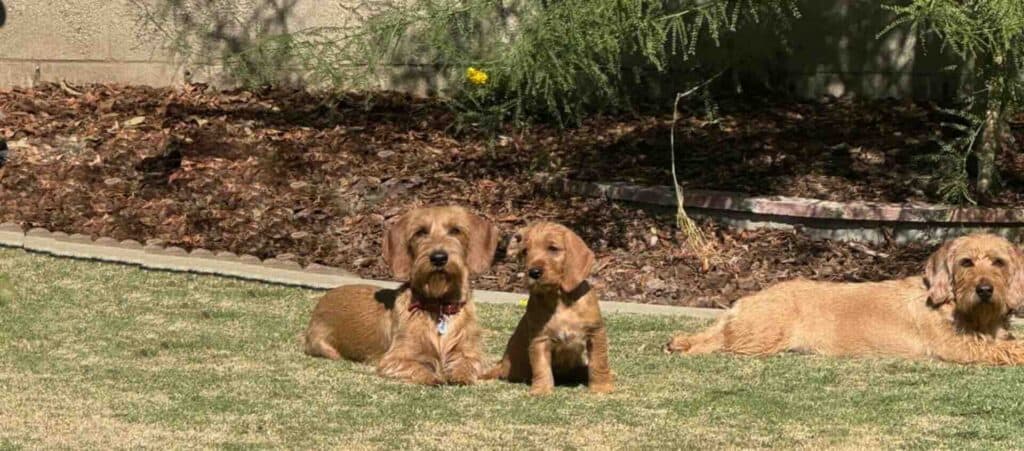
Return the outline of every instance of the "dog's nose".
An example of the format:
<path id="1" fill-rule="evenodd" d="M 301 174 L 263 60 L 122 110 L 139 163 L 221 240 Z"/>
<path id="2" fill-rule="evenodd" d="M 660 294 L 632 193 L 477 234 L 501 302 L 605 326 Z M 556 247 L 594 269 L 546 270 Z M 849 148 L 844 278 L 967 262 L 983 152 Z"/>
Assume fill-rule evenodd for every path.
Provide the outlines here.
<path id="1" fill-rule="evenodd" d="M 528 270 L 528 276 L 533 279 L 538 279 L 542 276 L 543 272 L 544 271 L 540 268 L 532 268 Z"/>
<path id="2" fill-rule="evenodd" d="M 431 253 L 429 257 L 430 261 L 433 265 L 437 267 L 441 267 L 447 264 L 448 260 L 448 254 L 443 251 L 437 251 L 432 253 Z"/>
<path id="3" fill-rule="evenodd" d="M 976 292 L 980 299 L 984 301 L 990 300 L 993 294 L 993 287 L 991 284 L 982 282 L 976 286 Z"/>

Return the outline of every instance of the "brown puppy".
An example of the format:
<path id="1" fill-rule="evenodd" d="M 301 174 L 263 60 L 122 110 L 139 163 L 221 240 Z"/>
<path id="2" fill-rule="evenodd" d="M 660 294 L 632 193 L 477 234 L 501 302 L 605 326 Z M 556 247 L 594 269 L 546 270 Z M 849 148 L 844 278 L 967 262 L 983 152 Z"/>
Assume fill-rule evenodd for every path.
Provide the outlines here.
<path id="1" fill-rule="evenodd" d="M 510 253 L 516 253 L 520 245 L 525 251 L 525 259 L 530 288 L 530 295 L 526 311 L 509 341 L 502 361 L 488 373 L 487 378 L 500 378 L 515 382 L 531 382 L 531 395 L 542 395 L 552 393 L 555 383 L 587 383 L 592 392 L 606 393 L 613 391 L 613 377 L 608 365 L 608 341 L 595 290 L 586 282 L 594 263 L 594 254 L 575 233 L 563 226 L 551 223 L 537 223 L 518 233 L 510 244 Z"/>
<path id="2" fill-rule="evenodd" d="M 668 352 L 699 354 L 719 351 L 748 355 L 765 355 L 788 351 L 800 351 L 831 355 L 885 355 L 912 358 L 935 358 L 952 362 L 1009 365 L 1024 364 L 1024 342 L 1006 339 L 1009 313 L 1019 306 L 1024 296 L 1024 268 L 1020 251 L 1007 240 L 994 235 L 978 234 L 953 239 L 939 248 L 926 263 L 925 276 L 873 283 L 833 283 L 798 280 L 781 283 L 740 300 L 709 329 L 694 335 L 678 335 L 665 347 Z"/>
<path id="3" fill-rule="evenodd" d="M 486 271 L 492 262 L 499 235 L 495 227 L 485 220 L 458 207 L 434 207 L 417 209 L 405 214 L 388 230 L 383 243 L 384 257 L 397 279 L 409 281 L 396 290 L 386 290 L 364 285 L 343 286 L 326 293 L 314 310 L 305 337 L 305 352 L 312 356 L 359 361 L 377 361 L 379 375 L 421 384 L 473 384 L 482 372 L 482 357 L 479 347 L 481 335 L 471 294 L 470 275 Z"/>

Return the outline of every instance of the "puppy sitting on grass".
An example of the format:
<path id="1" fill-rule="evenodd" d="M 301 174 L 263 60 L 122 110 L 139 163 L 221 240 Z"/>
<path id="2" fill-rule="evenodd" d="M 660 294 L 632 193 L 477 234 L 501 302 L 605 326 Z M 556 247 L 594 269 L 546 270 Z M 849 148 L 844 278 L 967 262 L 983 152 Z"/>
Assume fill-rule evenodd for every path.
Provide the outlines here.
<path id="1" fill-rule="evenodd" d="M 481 334 L 471 296 L 470 275 L 482 273 L 490 267 L 500 234 L 489 222 L 458 207 L 417 208 L 404 215 L 389 230 L 384 239 L 383 256 L 397 279 L 407 281 L 398 290 L 388 290 L 366 285 L 343 286 L 326 293 L 314 309 L 305 337 L 305 351 L 308 355 L 335 359 L 344 358 L 355 361 L 376 361 L 379 375 L 419 384 L 473 384 L 482 373 L 482 355 L 479 348 Z"/>
<path id="2" fill-rule="evenodd" d="M 551 223 L 537 223 L 515 235 L 509 247 L 509 255 L 525 250 L 524 258 L 529 279 L 530 295 L 526 310 L 508 343 L 502 360 L 485 377 L 531 383 L 530 395 L 543 395 L 552 393 L 555 383 L 587 383 L 592 392 L 605 393 L 613 391 L 613 377 L 608 365 L 608 341 L 595 290 L 586 281 L 594 265 L 594 254 L 575 233 L 563 226 Z"/>

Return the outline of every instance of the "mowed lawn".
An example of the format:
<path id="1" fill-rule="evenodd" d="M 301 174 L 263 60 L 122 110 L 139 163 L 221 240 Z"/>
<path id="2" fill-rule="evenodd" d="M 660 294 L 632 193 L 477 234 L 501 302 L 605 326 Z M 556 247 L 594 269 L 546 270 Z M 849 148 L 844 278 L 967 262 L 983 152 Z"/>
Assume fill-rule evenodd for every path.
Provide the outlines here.
<path id="1" fill-rule="evenodd" d="M 126 266 L 57 259 L 0 248 L 0 270 L 16 286 L 17 296 L 0 295 L 0 448 L 216 447 L 447 448 L 584 448 L 923 447 L 1024 448 L 1024 370 L 877 359 L 848 360 L 799 355 L 759 358 L 720 356 L 686 358 L 662 354 L 661 346 L 673 330 L 698 328 L 706 322 L 676 317 L 621 315 L 608 317 L 618 392 L 605 396 L 593 396 L 581 388 L 559 388 L 551 398 L 528 397 L 526 386 L 495 382 L 469 387 L 426 388 L 382 380 L 368 366 L 308 358 L 299 351 L 298 338 L 318 292 L 212 277 L 144 271 Z M 481 306 L 488 353 L 497 357 L 520 312 L 519 307 Z"/>

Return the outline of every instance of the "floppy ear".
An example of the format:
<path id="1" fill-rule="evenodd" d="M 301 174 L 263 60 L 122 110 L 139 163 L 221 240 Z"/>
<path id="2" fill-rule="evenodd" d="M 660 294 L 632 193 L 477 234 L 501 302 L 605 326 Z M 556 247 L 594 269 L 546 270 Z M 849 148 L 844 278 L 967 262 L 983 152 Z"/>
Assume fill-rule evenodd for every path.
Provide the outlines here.
<path id="1" fill-rule="evenodd" d="M 925 266 L 925 281 L 928 288 L 928 305 L 935 307 L 953 301 L 952 285 L 949 262 L 949 257 L 953 247 L 953 240 L 946 242 L 929 257 Z"/>
<path id="2" fill-rule="evenodd" d="M 487 271 L 492 264 L 500 236 L 499 230 L 485 219 L 477 215 L 469 214 L 469 235 L 468 264 L 470 271 L 474 274 L 480 274 Z"/>
<path id="3" fill-rule="evenodd" d="M 595 260 L 594 254 L 578 235 L 571 231 L 566 231 L 566 247 L 565 268 L 561 282 L 561 287 L 564 292 L 571 292 L 577 288 L 591 274 Z"/>
<path id="4" fill-rule="evenodd" d="M 412 260 L 408 250 L 408 243 L 406 226 L 409 215 L 407 214 L 403 216 L 389 228 L 385 234 L 382 247 L 384 260 L 389 266 L 394 277 L 399 280 L 404 281 L 408 279 L 411 270 Z"/>
<path id="5" fill-rule="evenodd" d="M 1013 250 L 1011 270 L 1007 300 L 1009 309 L 1013 312 L 1017 312 L 1022 307 L 1024 307 L 1024 253 L 1018 247 L 1014 246 Z"/>

